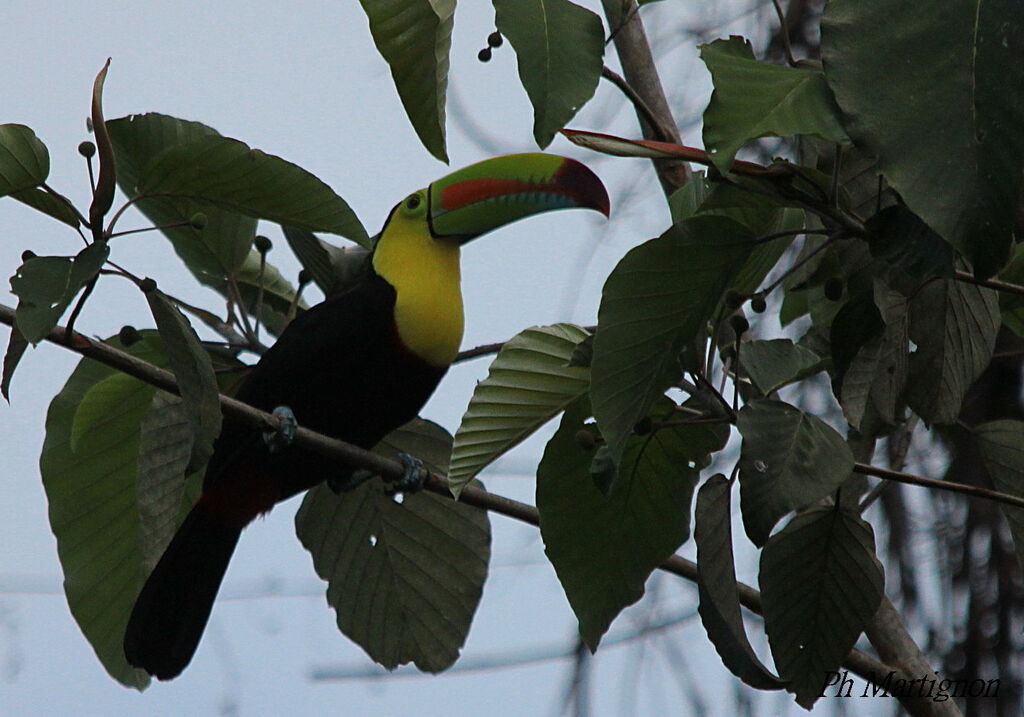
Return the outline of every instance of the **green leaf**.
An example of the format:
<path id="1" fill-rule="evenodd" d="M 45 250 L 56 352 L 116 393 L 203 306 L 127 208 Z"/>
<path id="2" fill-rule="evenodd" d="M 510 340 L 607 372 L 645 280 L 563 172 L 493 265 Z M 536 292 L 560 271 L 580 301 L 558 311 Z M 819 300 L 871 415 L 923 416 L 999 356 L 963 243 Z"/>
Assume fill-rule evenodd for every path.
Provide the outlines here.
<path id="1" fill-rule="evenodd" d="M 130 667 L 124 658 L 122 641 L 127 620 L 144 577 L 139 541 L 140 528 L 136 504 L 135 480 L 139 422 L 149 407 L 154 388 L 133 379 L 115 385 L 104 381 L 116 374 L 115 370 L 84 358 L 50 405 L 46 421 L 46 435 L 39 463 L 49 506 L 49 517 L 64 575 L 64 588 L 72 614 L 108 673 L 122 684 L 142 690 L 150 681 L 145 672 Z M 77 450 L 71 448 L 72 427 L 80 403 L 86 393 L 102 382 L 118 394 L 106 402 L 112 407 L 77 440 Z M 139 342 L 128 349 L 134 355 L 152 361 L 152 351 L 148 342 Z"/>
<path id="2" fill-rule="evenodd" d="M 973 430 L 978 439 L 978 444 L 984 464 L 991 477 L 996 490 L 1024 499 L 1024 421 L 1000 420 L 977 425 Z M 1009 524 L 1019 563 L 1024 566 L 1024 509 L 1002 504 L 1000 506 Z"/>
<path id="3" fill-rule="evenodd" d="M 833 142 L 850 143 L 839 121 L 839 110 L 821 71 L 805 67 L 784 67 L 756 61 L 749 43 L 741 37 L 732 36 L 727 40 L 718 40 L 701 46 L 701 57 L 711 73 L 715 88 L 704 116 L 703 140 L 717 168 L 724 173 L 729 169 L 737 151 L 750 140 L 766 136 L 814 135 Z"/>
<path id="4" fill-rule="evenodd" d="M 878 157 L 880 170 L 915 213 L 970 260 L 975 270 L 985 277 L 995 273 L 1007 260 L 1024 159 L 1024 93 L 1006 91 L 1006 87 L 1024 87 L 1021 38 L 1024 34 L 1024 16 L 1015 0 L 937 1 L 923 14 L 911 5 L 885 0 L 866 0 L 858 3 L 829 3 L 821 23 L 822 55 L 825 73 L 843 113 L 845 127 L 856 144 Z"/>
<path id="5" fill-rule="evenodd" d="M 915 214 L 902 205 L 893 205 L 882 210 L 867 220 L 865 227 L 869 233 L 868 239 L 871 255 L 917 279 L 922 279 L 938 276 L 949 278 L 953 276 L 955 256 L 952 247 L 937 234 Z"/>
<path id="6" fill-rule="evenodd" d="M 723 474 L 716 474 L 707 480 L 698 492 L 695 513 L 694 537 L 697 549 L 699 613 L 707 634 L 726 667 L 746 684 L 757 689 L 781 689 L 784 684 L 761 663 L 747 639 L 742 617 L 735 572 L 731 530 L 730 483 Z"/>
<path id="7" fill-rule="evenodd" d="M 490 530 L 487 512 L 426 491 L 403 495 L 402 501 L 386 494 L 384 484 L 376 479 L 338 496 L 323 484 L 307 492 L 295 519 L 299 539 L 312 556 L 316 572 L 328 582 L 327 601 L 336 610 L 339 629 L 362 647 L 372 659 L 389 669 L 413 661 L 420 670 L 431 672 L 443 671 L 457 659 L 480 598 L 490 556 Z M 393 433 L 377 447 L 387 455 L 400 451 L 418 455 L 433 472 L 444 474 L 453 439 L 438 425 L 418 419 Z"/>
<path id="8" fill-rule="evenodd" d="M 695 171 L 688 182 L 671 194 L 667 200 L 673 224 L 696 215 L 708 195 L 712 191 L 710 183 L 706 178 L 704 171 Z"/>
<path id="9" fill-rule="evenodd" d="M 188 466 L 188 472 L 204 467 L 213 452 L 213 443 L 220 431 L 222 418 L 219 399 L 219 391 L 211 360 L 188 321 L 166 295 L 154 288 L 145 294 L 162 340 L 169 364 L 177 379 L 179 389 L 192 429 L 192 451 Z"/>
<path id="10" fill-rule="evenodd" d="M 1020 336 L 1024 336 L 1024 297 L 1008 292 L 999 292 L 999 302 L 1004 324 Z M 1010 262 L 1000 273 L 998 278 L 1009 283 L 1020 285 L 1024 284 L 1024 244 L 1018 244 L 1015 248 Z"/>
<path id="11" fill-rule="evenodd" d="M 777 521 L 790 511 L 810 505 L 834 492 L 850 474 L 854 462 L 849 447 L 837 432 L 819 419 L 783 402 L 771 400 L 756 400 L 743 407 L 738 415 L 737 426 L 743 438 L 740 460 L 741 505 L 744 524 L 748 537 L 758 546 L 764 545 Z"/>
<path id="12" fill-rule="evenodd" d="M 49 156 L 45 146 L 29 127 L 18 124 L 0 124 L 0 197 L 37 186 L 45 182 L 49 172 Z"/>
<path id="13" fill-rule="evenodd" d="M 478 383 L 454 439 L 448 482 L 454 496 L 458 497 L 462 489 L 480 470 L 533 433 L 589 388 L 589 369 L 569 366 L 574 350 L 589 335 L 585 330 L 570 324 L 557 324 L 552 326 L 528 328 L 508 341 L 493 360 L 487 378 Z"/>
<path id="14" fill-rule="evenodd" d="M 781 531 L 769 539 L 762 552 L 759 575 L 766 631 L 774 660 L 781 677 L 789 682 L 787 689 L 795 694 L 797 703 L 809 710 L 821 693 L 823 675 L 838 669 L 869 621 L 874 617 L 883 597 L 883 570 L 876 557 L 872 527 L 853 512 L 831 507 L 816 507 L 798 515 Z"/>
<path id="15" fill-rule="evenodd" d="M 455 0 L 359 0 L 369 19 L 370 30 L 377 48 L 389 67 L 403 106 L 420 140 L 430 153 L 442 161 L 448 161 L 445 143 L 445 104 Z"/>
<path id="16" fill-rule="evenodd" d="M 519 76 L 534 108 L 534 138 L 541 148 L 547 147 L 558 130 L 563 127 L 594 94 L 600 77 L 603 64 L 604 36 L 601 20 L 596 14 L 567 0 L 493 0 L 496 28 L 505 36 L 516 51 Z"/>
<path id="17" fill-rule="evenodd" d="M 200 202 L 181 197 L 165 198 L 139 198 L 134 205 L 157 226 L 186 224 L 195 213 L 202 212 L 207 216 L 206 226 L 200 230 L 187 225 L 161 229 L 162 233 L 170 240 L 176 252 L 200 282 L 215 287 L 226 275 L 240 266 L 249 255 L 258 222 L 254 218 L 218 208 L 205 202 Z M 216 130 L 197 122 L 192 122 L 154 113 L 135 115 L 107 122 L 107 128 L 116 152 L 118 185 L 128 197 L 136 197 L 138 183 L 144 169 L 155 156 L 168 147 L 185 144 L 197 139 L 217 135 Z"/>
<path id="18" fill-rule="evenodd" d="M 590 469 L 594 452 L 580 446 L 575 439 L 590 411 L 586 397 L 580 398 L 568 408 L 554 437 L 549 441 L 538 468 L 536 497 L 545 549 L 579 621 L 580 634 L 592 651 L 619 612 L 642 597 L 647 576 L 688 538 L 690 506 L 700 467 L 706 463 L 710 452 L 722 448 L 729 432 L 721 426 L 680 425 L 631 438 L 619 465 L 619 473 L 607 496 L 595 485 Z M 675 407 L 664 399 L 670 412 Z"/>
<path id="19" fill-rule="evenodd" d="M 92 430 L 101 425 L 112 415 L 121 410 L 120 403 L 137 388 L 138 379 L 119 372 L 115 372 L 97 382 L 86 390 L 80 399 L 74 412 L 69 434 L 69 445 L 72 452 L 77 452 L 82 445 L 82 438 L 90 434 Z"/>
<path id="20" fill-rule="evenodd" d="M 655 402 L 682 374 L 678 356 L 681 350 L 696 339 L 753 247 L 751 232 L 732 218 L 697 216 L 678 223 L 661 236 L 630 250 L 614 269 L 604 285 L 592 367 L 592 398 L 595 416 L 617 461 L 637 421 L 646 416 Z"/>
<path id="21" fill-rule="evenodd" d="M 283 232 L 290 247 L 304 268 L 310 272 L 314 281 L 327 297 L 344 290 L 353 284 L 361 274 L 366 264 L 369 251 L 362 247 L 337 247 L 316 237 L 313 233 L 292 227 L 284 226 Z"/>
<path id="22" fill-rule="evenodd" d="M 3 358 L 2 369 L 2 378 L 0 378 L 0 394 L 10 403 L 9 391 L 14 372 L 28 346 L 28 342 L 15 324 L 10 329 L 10 334 L 8 344 Z"/>
<path id="23" fill-rule="evenodd" d="M 909 337 L 918 347 L 909 360 L 907 403 L 929 424 L 956 422 L 964 396 L 971 385 L 989 363 L 994 349 L 996 336 L 1001 322 L 996 291 L 952 279 L 941 279 L 926 283 L 910 300 Z"/>
<path id="24" fill-rule="evenodd" d="M 888 288 L 884 283 L 875 279 L 871 308 L 876 309 L 878 321 L 883 323 L 857 347 L 853 356 L 842 368 L 841 378 L 836 374 L 841 386 L 839 396 L 844 414 L 851 426 L 863 433 L 867 432 L 862 423 L 868 413 L 869 405 L 874 407 L 879 417 L 889 424 L 895 423 L 903 405 L 903 394 L 907 378 L 909 349 L 908 332 L 907 299 L 901 294 Z M 833 327 L 841 318 L 837 315 Z M 860 317 L 862 323 L 869 323 Z"/>
<path id="25" fill-rule="evenodd" d="M 137 487 L 140 532 L 139 545 L 145 570 L 148 575 L 160 558 L 197 495 L 191 496 L 187 492 L 186 476 L 193 449 L 193 431 L 189 411 L 180 397 L 161 391 L 155 391 L 149 407 L 140 421 L 138 450 Z M 201 476 L 198 472 L 194 475 L 197 494 Z"/>
<path id="26" fill-rule="evenodd" d="M 12 292 L 19 297 L 16 315 L 16 324 L 26 339 L 34 345 L 41 341 L 57 323 L 74 298 L 83 287 L 95 278 L 110 252 L 106 242 L 98 242 L 89 245 L 74 257 L 38 256 L 30 258 L 21 265 L 10 281 Z"/>
<path id="27" fill-rule="evenodd" d="M 788 339 L 776 339 L 772 340 L 755 340 L 743 342 L 740 349 L 740 359 L 746 372 L 763 395 L 767 395 L 783 386 L 811 375 L 808 371 L 815 369 L 821 371 L 824 367 L 821 357 L 803 346 L 795 345 Z"/>
<path id="28" fill-rule="evenodd" d="M 80 223 L 78 215 L 69 201 L 66 197 L 38 188 L 31 188 L 11 193 L 11 197 L 74 228 L 79 227 Z"/>
<path id="29" fill-rule="evenodd" d="M 362 245 L 368 245 L 369 239 L 363 227 L 346 202 L 318 178 L 300 167 L 280 158 L 249 147 L 241 141 L 209 134 L 186 143 L 168 146 L 150 159 L 138 177 L 138 193 L 148 197 L 182 197 L 215 205 L 234 212 L 314 231 L 325 231 L 345 236 Z"/>

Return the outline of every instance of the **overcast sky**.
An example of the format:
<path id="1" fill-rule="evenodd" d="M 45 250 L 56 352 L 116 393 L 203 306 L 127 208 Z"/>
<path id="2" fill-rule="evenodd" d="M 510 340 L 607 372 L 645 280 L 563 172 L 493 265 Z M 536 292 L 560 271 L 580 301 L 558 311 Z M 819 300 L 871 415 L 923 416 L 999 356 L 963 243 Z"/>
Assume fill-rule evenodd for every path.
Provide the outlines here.
<path id="1" fill-rule="evenodd" d="M 51 185 L 86 208 L 89 198 L 84 163 L 74 149 L 83 140 L 91 81 L 109 55 L 112 59 L 104 100 L 107 118 L 152 111 L 199 121 L 310 170 L 342 194 L 373 234 L 397 199 L 448 171 L 421 147 L 404 115 L 386 67 L 374 49 L 358 2 L 67 2 L 7 2 L 0 31 L 7 59 L 0 74 L 0 120 L 32 126 L 51 151 Z M 199 651 L 182 677 L 139 694 L 109 679 L 71 618 L 60 588 L 60 571 L 37 467 L 45 409 L 76 363 L 75 355 L 45 344 L 26 355 L 14 379 L 11 405 L 0 404 L 3 496 L 0 519 L 0 715 L 344 714 L 349 715 L 557 715 L 571 665 L 565 660 L 472 675 L 326 683 L 310 680 L 319 667 L 373 667 L 363 652 L 338 633 L 309 559 L 293 535 L 294 500 L 245 531 Z M 612 189 L 613 219 L 609 224 L 592 212 L 559 212 L 530 219 L 467 247 L 463 262 L 467 325 L 464 347 L 505 339 L 527 326 L 561 321 L 594 322 L 603 279 L 627 249 L 667 227 L 668 217 L 649 166 L 636 160 L 602 160 L 556 140 L 550 149 L 586 160 Z M 601 650 L 592 691 L 593 714 L 719 714 L 736 681 L 726 678 L 697 621 L 637 645 Z M 494 566 L 464 654 L 467 662 L 509 652 L 571 646 L 576 623 L 544 555 L 536 530 L 495 517 Z M 532 151 L 531 110 L 516 79 L 514 55 L 506 43 L 485 66 L 475 59 L 494 23 L 489 4 L 464 2 L 456 14 L 449 113 L 449 150 L 453 169 L 497 152 Z M 690 37 L 682 33 L 684 2 L 664 2 L 646 9 L 672 100 L 691 118 L 705 105 L 710 87 Z M 12 275 L 25 248 L 40 254 L 74 254 L 81 242 L 73 232 L 9 199 L 0 200 L 0 271 Z M 112 257 L 139 275 L 151 275 L 187 301 L 221 309 L 219 297 L 196 284 L 158 233 L 116 240 Z M 104 280 L 76 325 L 86 333 L 107 337 L 124 324 L 152 326 L 146 303 L 125 281 Z M 454 431 L 476 381 L 486 375 L 486 359 L 454 368 L 422 414 Z M 634 632 L 645 620 L 683 613 L 696 605 L 693 586 L 665 577 L 648 586 L 660 599 L 619 619 L 612 634 Z M 537 438 L 518 449 L 485 477 L 491 490 L 532 502 L 532 473 L 544 442 Z M 603 82 L 596 99 L 572 125 L 636 136 L 635 120 L 614 91 Z M 299 268 L 282 247 L 270 258 L 292 278 Z M 121 227 L 142 226 L 144 219 L 130 212 Z M 779 695 L 766 703 L 784 711 L 790 701 Z M 3 280 L 3 303 L 16 303 Z M 692 126 L 686 140 L 700 144 Z"/>

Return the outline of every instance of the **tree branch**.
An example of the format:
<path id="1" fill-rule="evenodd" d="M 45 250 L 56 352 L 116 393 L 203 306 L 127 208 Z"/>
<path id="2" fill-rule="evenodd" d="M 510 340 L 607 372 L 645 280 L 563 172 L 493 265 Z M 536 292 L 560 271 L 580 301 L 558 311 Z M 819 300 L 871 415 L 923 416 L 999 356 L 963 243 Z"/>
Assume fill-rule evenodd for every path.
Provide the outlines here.
<path id="1" fill-rule="evenodd" d="M 180 395 L 174 373 L 148 363 L 114 347 L 92 339 L 78 332 L 69 332 L 65 340 L 65 327 L 57 326 L 46 336 L 46 340 L 97 361 L 170 393 Z M 367 468 L 390 482 L 404 476 L 405 467 L 397 461 L 299 426 L 296 431 L 294 443 L 347 465 Z M 539 514 L 536 507 L 469 485 L 462 489 L 460 500 L 464 503 L 539 527 Z M 260 428 L 276 429 L 280 425 L 277 417 L 235 399 L 221 394 L 219 403 L 225 413 Z M 854 648 L 844 660 L 844 666 L 868 681 L 886 676 L 893 668 Z M 693 582 L 697 580 L 697 563 L 672 555 L 659 568 Z M 760 592 L 738 581 L 737 585 L 740 603 L 755 613 L 762 614 Z M 431 473 L 425 484 L 424 489 L 452 499 L 447 480 Z M 0 322 L 12 327 L 16 311 L 0 303 Z"/>

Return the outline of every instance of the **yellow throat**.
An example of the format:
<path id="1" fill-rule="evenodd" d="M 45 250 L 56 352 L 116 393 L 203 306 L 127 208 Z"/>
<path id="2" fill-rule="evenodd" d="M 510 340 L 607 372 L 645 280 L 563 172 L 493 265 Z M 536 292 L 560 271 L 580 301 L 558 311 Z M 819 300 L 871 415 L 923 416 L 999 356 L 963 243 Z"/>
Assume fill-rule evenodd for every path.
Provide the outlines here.
<path id="1" fill-rule="evenodd" d="M 457 354 L 464 330 L 464 320 L 460 281 L 459 247 L 456 243 L 434 239 L 430 234 L 425 218 L 421 216 L 408 216 L 401 204 L 392 214 L 379 239 L 372 260 L 374 270 L 396 290 L 395 321 L 399 336 L 404 345 L 419 357 L 438 367 L 447 367 Z"/>

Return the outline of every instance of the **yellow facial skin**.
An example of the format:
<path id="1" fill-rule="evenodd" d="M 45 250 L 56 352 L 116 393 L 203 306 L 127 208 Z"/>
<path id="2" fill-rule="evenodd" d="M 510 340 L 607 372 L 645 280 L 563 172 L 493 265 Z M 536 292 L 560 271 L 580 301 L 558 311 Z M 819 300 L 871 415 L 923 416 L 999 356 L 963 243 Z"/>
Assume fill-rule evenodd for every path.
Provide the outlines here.
<path id="1" fill-rule="evenodd" d="M 463 336 L 464 318 L 460 282 L 459 247 L 456 243 L 435 239 L 431 236 L 426 216 L 427 208 L 426 189 L 410 195 L 395 209 L 378 242 L 373 257 L 373 269 L 396 290 L 395 323 L 403 344 L 419 357 L 438 367 L 447 367 L 456 356 Z"/>

